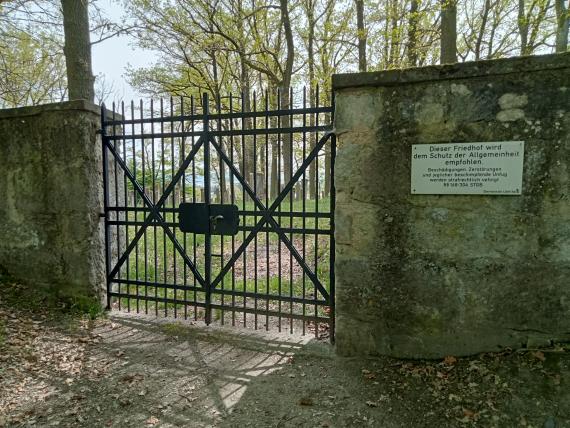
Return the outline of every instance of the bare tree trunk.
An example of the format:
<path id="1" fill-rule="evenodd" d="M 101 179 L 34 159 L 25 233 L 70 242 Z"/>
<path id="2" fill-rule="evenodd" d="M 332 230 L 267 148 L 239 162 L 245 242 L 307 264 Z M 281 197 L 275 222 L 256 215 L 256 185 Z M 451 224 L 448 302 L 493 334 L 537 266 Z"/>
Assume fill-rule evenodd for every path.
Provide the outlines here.
<path id="1" fill-rule="evenodd" d="M 281 95 L 281 109 L 289 109 L 291 106 L 291 102 L 289 90 L 293 71 L 294 57 L 294 42 L 288 8 L 288 4 L 287 0 L 280 0 L 280 6 L 282 22 L 285 34 L 286 42 L 286 62 L 281 85 L 282 90 Z M 283 153 L 284 177 L 285 185 L 292 177 L 293 136 L 291 133 L 286 133 L 284 136 L 282 155 Z M 284 115 L 282 122 L 283 127 L 288 128 L 291 126 L 290 116 Z"/>
<path id="2" fill-rule="evenodd" d="M 282 189 L 292 177 L 293 136 L 291 132 L 287 133 L 285 132 L 281 134 L 282 136 L 282 148 L 281 152 L 282 156 L 283 176 Z M 280 103 L 280 110 L 286 110 L 291 108 L 291 102 L 290 91 L 288 87 L 283 87 L 281 92 Z M 281 125 L 284 128 L 289 128 L 291 125 L 290 115 L 287 115 L 282 116 Z"/>
<path id="3" fill-rule="evenodd" d="M 268 160 L 266 157 L 266 147 L 263 143 L 259 149 L 258 148 L 259 154 L 259 168 L 258 166 L 259 173 L 256 172 L 257 176 L 257 193 L 260 200 L 265 201 L 268 190 L 268 186 L 266 186 L 266 180 L 268 180 L 266 169 L 266 167 Z M 269 145 L 269 142 L 265 143 Z"/>
<path id="4" fill-rule="evenodd" d="M 411 0 L 410 10 L 409 14 L 408 23 L 408 48 L 407 50 L 408 62 L 410 66 L 416 66 L 418 61 L 418 51 L 417 53 L 418 45 L 418 25 L 419 15 L 418 17 L 419 0 Z"/>
<path id="5" fill-rule="evenodd" d="M 480 60 L 481 57 L 483 37 L 486 29 L 491 5 L 489 0 L 485 0 L 483 13 L 482 16 L 482 20 L 478 35 L 476 40 L 475 47 L 475 60 Z"/>
<path id="6" fill-rule="evenodd" d="M 69 100 L 82 99 L 94 102 L 94 77 L 92 72 L 91 49 L 89 31 L 88 0 L 61 0 L 63 15 L 65 41 L 64 52 L 66 62 Z"/>
<path id="7" fill-rule="evenodd" d="M 457 63 L 457 0 L 441 0 L 441 52 L 440 61 L 442 64 L 451 63 Z"/>
<path id="8" fill-rule="evenodd" d="M 240 79 L 242 98 L 242 112 L 251 112 L 251 82 L 250 71 L 247 65 L 245 55 L 246 49 L 241 41 L 239 54 L 240 60 Z M 252 178 L 254 173 L 253 169 L 254 165 L 254 158 L 252 136 L 245 137 L 243 150 L 244 150 L 245 165 L 242 160 L 242 174 L 247 183 L 251 186 L 253 186 Z M 240 35 L 240 41 L 247 37 L 247 32 L 244 27 L 243 20 L 239 18 L 238 23 L 238 31 Z M 252 119 L 247 117 L 244 121 L 244 129 L 252 129 Z M 237 3 L 239 17 L 244 15 L 242 1 Z"/>
<path id="9" fill-rule="evenodd" d="M 556 8 L 557 23 L 556 40 L 556 52 L 560 53 L 568 51 L 568 40 L 570 25 L 570 1 L 566 0 L 555 0 Z"/>
<path id="10" fill-rule="evenodd" d="M 253 186 L 254 163 L 253 140 L 252 136 L 244 136 L 243 157 L 246 163 L 242 162 L 243 165 L 242 174 L 247 183 L 251 186 Z M 251 112 L 251 86 L 247 66 L 242 61 L 242 72 L 241 76 L 242 84 L 242 112 Z M 243 127 L 246 131 L 253 128 L 252 118 L 245 118 Z"/>
<path id="11" fill-rule="evenodd" d="M 269 168 L 269 190 L 269 199 L 272 200 L 276 198 L 279 192 L 278 181 L 278 144 L 277 140 L 278 136 L 277 134 L 272 134 L 269 136 L 270 152 L 270 160 L 268 157 L 267 162 L 271 162 Z M 276 109 L 278 105 L 276 101 L 276 90 L 272 83 L 268 81 L 268 88 L 267 92 L 269 99 L 268 105 L 270 110 Z M 276 116 L 271 116 L 269 119 L 269 124 L 270 128 L 277 128 L 277 120 Z"/>
<path id="12" fill-rule="evenodd" d="M 391 33 L 388 61 L 389 68 L 391 68 L 395 65 L 399 63 L 400 55 L 400 46 L 401 40 L 399 32 L 398 4 L 397 0 L 389 0 L 389 19 L 386 20 L 390 23 L 390 35 Z"/>
<path id="13" fill-rule="evenodd" d="M 364 23 L 364 0 L 355 0 L 357 19 L 358 50 L 359 64 L 359 72 L 367 72 L 367 67 L 366 50 L 367 36 L 366 31 Z"/>
<path id="14" fill-rule="evenodd" d="M 315 54 L 314 50 L 315 34 L 315 27 L 316 25 L 314 13 L 315 1 L 309 0 L 307 4 L 308 36 L 308 62 L 309 84 L 309 104 L 311 108 L 316 107 L 315 98 L 316 89 L 315 86 Z M 316 167 L 316 162 L 312 161 L 309 166 L 309 176 L 308 189 L 309 199 L 315 199 Z M 310 133 L 309 140 L 309 146 L 306 154 L 310 153 L 314 148 L 316 144 L 316 137 L 315 133 Z M 315 124 L 315 114 L 309 114 L 309 126 L 313 127 Z"/>
<path id="15" fill-rule="evenodd" d="M 528 55 L 528 40 L 529 24 L 528 19 L 525 12 L 525 0 L 519 0 L 518 5 L 518 26 L 521 43 L 520 54 L 521 56 Z"/>

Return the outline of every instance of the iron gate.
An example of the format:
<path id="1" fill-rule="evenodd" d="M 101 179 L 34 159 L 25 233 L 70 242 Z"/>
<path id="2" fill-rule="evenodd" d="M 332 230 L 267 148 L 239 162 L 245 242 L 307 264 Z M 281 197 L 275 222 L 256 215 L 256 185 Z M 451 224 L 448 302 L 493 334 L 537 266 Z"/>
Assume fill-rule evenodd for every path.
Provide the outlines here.
<path id="1" fill-rule="evenodd" d="M 307 332 L 323 337 L 334 337 L 334 182 L 335 136 L 332 131 L 333 106 L 309 106 L 307 90 L 303 90 L 300 106 L 293 105 L 293 92 L 265 94 L 260 99 L 229 96 L 211 101 L 206 93 L 199 99 L 189 98 L 147 103 L 113 105 L 111 114 L 102 106 L 103 175 L 108 308 L 186 318 L 259 328 Z M 309 99 L 319 100 L 318 90 Z"/>

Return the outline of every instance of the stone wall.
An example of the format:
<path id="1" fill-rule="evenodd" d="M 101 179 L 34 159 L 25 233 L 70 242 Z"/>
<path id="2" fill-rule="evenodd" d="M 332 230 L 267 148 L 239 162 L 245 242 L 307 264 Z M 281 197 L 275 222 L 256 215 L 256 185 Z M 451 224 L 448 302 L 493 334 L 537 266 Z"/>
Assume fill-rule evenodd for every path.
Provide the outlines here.
<path id="1" fill-rule="evenodd" d="M 64 103 L 5 110 L 0 110 L 0 158 L 1 162 L 0 189 L 0 269 L 33 287 L 43 287 L 62 297 L 81 298 L 102 298 L 104 289 L 103 222 L 99 214 L 103 212 L 101 184 L 101 143 L 96 133 L 100 125 L 99 108 L 82 100 Z"/>
<path id="2" fill-rule="evenodd" d="M 403 357 L 437 357 L 549 344 L 551 340 L 570 339 L 570 54 L 562 54 L 373 73 L 338 75 L 333 77 L 336 98 L 335 125 L 338 138 L 335 178 L 337 192 L 336 223 L 336 260 L 337 350 L 341 355 L 386 354 Z M 484 142 L 525 140 L 522 196 L 410 195 L 411 144 L 424 143 Z"/>

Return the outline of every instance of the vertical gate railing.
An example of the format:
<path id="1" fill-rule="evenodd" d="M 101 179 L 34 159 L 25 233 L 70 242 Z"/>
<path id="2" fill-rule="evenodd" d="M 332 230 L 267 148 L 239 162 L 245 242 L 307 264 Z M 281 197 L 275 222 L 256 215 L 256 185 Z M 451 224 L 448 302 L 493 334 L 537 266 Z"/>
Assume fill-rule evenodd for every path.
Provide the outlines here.
<path id="1" fill-rule="evenodd" d="M 185 318 L 268 329 L 272 327 L 334 338 L 334 161 L 336 153 L 336 140 L 332 128 L 333 106 L 318 106 L 319 92 L 309 94 L 303 89 L 301 106 L 293 105 L 293 92 L 262 95 L 263 108 L 259 110 L 255 94 L 249 103 L 244 96 L 219 98 L 211 102 L 206 93 L 198 101 L 194 98 L 160 101 L 158 113 L 152 100 L 148 105 L 130 103 L 130 112 L 125 113 L 125 105 L 113 106 L 111 115 L 102 107 L 103 184 L 104 188 L 107 296 L 109 308 Z"/>

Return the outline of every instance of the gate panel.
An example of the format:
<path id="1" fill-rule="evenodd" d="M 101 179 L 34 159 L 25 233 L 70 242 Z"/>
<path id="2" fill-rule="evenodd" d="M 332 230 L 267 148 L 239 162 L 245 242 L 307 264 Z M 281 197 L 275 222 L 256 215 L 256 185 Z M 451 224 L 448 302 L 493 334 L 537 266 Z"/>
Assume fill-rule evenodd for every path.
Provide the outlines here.
<path id="1" fill-rule="evenodd" d="M 307 93 L 303 90 L 301 106 L 293 106 L 293 93 L 265 93 L 260 101 L 254 96 L 250 103 L 232 96 L 212 101 L 207 97 L 172 100 L 167 104 L 130 105 L 129 113 L 121 103 L 120 114 L 102 118 L 108 303 L 109 308 L 193 319 L 248 327 L 307 333 L 333 338 L 334 324 L 334 194 L 333 173 L 336 140 L 331 128 L 333 107 L 307 107 Z M 272 105 L 289 107 L 277 109 Z"/>

